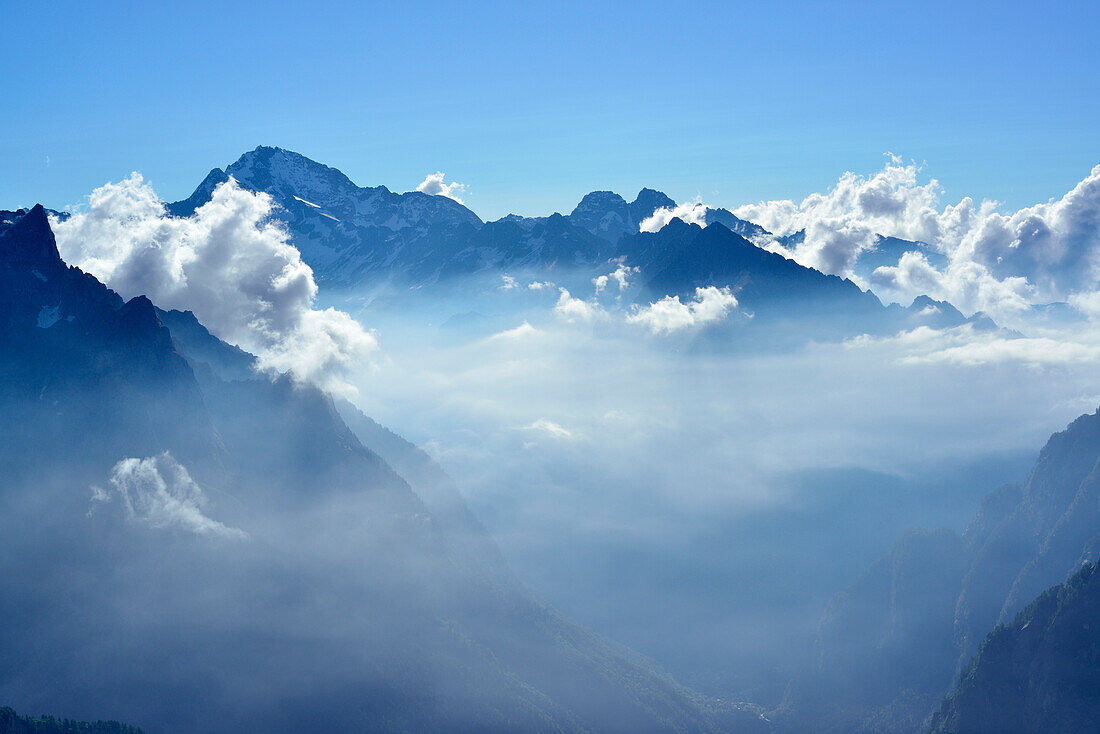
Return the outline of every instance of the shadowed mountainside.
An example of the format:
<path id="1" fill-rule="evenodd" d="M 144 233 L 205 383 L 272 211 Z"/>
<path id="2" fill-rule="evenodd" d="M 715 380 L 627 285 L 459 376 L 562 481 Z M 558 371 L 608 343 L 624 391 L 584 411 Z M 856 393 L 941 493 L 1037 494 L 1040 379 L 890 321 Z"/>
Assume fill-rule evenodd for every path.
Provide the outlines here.
<path id="1" fill-rule="evenodd" d="M 1100 575 L 1095 564 L 1089 563 L 1063 584 L 1045 591 L 1006 625 L 1000 625 L 988 636 L 964 671 L 957 686 L 932 719 L 933 734 L 1018 734 L 1046 732 L 1091 732 L 1100 728 Z"/>
<path id="2" fill-rule="evenodd" d="M 906 535 L 853 585 L 835 597 L 821 623 L 817 645 L 805 670 L 795 678 L 775 718 L 793 731 L 811 722 L 822 731 L 920 731 L 988 632 L 999 624 L 1008 624 L 1042 590 L 1066 580 L 1086 562 L 1094 561 L 1100 545 L 1100 412 L 1077 418 L 1067 429 L 1050 437 L 1024 484 L 1006 486 L 987 495 L 973 521 L 961 536 L 951 531 L 914 531 Z"/>

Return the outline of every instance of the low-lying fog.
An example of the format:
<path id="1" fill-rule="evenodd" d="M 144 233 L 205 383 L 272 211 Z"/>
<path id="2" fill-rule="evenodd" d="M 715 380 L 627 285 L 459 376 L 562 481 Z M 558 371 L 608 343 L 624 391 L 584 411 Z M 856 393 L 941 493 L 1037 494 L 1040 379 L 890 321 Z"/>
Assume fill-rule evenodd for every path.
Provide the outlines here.
<path id="1" fill-rule="evenodd" d="M 574 618 L 659 660 L 688 683 L 715 694 L 752 696 L 762 703 L 780 696 L 784 670 L 807 646 L 826 598 L 855 578 L 907 526 L 964 528 L 983 494 L 1005 482 L 1021 480 L 1048 435 L 1097 405 L 1096 350 L 1085 343 L 1020 339 L 959 329 L 943 332 L 920 330 L 885 339 L 859 338 L 780 352 L 748 354 L 698 346 L 699 325 L 664 332 L 630 318 L 633 288 L 597 287 L 581 277 L 550 283 L 514 272 L 401 291 L 321 293 L 322 305 L 341 308 L 375 331 L 382 349 L 350 381 L 360 390 L 355 400 L 365 412 L 426 449 L 457 479 L 472 509 L 496 538 L 518 575 L 547 601 Z M 736 320 L 750 317 L 733 310 L 722 316 L 736 342 Z"/>

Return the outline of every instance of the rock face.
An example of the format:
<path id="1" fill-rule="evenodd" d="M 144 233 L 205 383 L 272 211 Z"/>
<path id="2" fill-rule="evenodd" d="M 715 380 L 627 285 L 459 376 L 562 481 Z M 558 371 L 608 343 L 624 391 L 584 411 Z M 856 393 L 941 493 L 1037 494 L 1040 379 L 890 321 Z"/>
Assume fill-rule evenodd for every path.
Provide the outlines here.
<path id="1" fill-rule="evenodd" d="M 1088 732 L 1100 729 L 1100 575 L 1095 564 L 1089 563 L 1063 584 L 1045 591 L 1006 625 L 1000 625 L 988 636 L 963 672 L 960 681 L 932 719 L 932 733 L 1003 734 L 1052 732 Z"/>
<path id="2" fill-rule="evenodd" d="M 821 731 L 919 731 L 991 628 L 1009 623 L 1041 591 L 1068 578 L 1086 562 L 1094 561 L 1100 544 L 1100 411 L 1078 418 L 1066 430 L 1050 437 L 1025 483 L 1007 486 L 989 494 L 962 537 L 948 531 L 908 535 L 850 588 L 835 597 L 821 626 L 817 648 L 805 671 L 792 682 L 778 718 L 794 729 L 812 722 Z"/>
<path id="3" fill-rule="evenodd" d="M 360 414 L 349 414 L 359 433 L 348 426 L 327 394 L 283 376 L 254 374 L 251 356 L 216 340 L 189 313 L 160 311 L 143 296 L 127 301 L 58 258 L 44 210 L 0 214 L 0 426 L 0 635 L 0 699 L 25 710 L 60 711 L 86 719 L 113 718 L 161 732 L 470 730 L 653 731 L 751 730 L 760 720 L 735 708 L 703 700 L 630 651 L 599 639 L 544 607 L 515 581 L 455 490 L 425 455 Z M 380 453 L 408 474 L 411 484 Z"/>
<path id="4" fill-rule="evenodd" d="M 248 190 L 268 193 L 280 207 L 280 214 L 293 234 L 294 244 L 322 282 L 346 284 L 388 271 L 394 266 L 410 267 L 427 277 L 436 274 L 435 245 L 459 235 L 468 237 L 483 224 L 473 212 L 450 198 L 415 192 L 397 194 L 384 187 L 358 187 L 338 170 L 316 162 L 292 151 L 262 146 L 241 156 L 224 170 L 214 169 L 187 200 L 168 205 L 170 213 L 184 217 L 209 200 L 214 186 L 231 177 Z"/>
<path id="5" fill-rule="evenodd" d="M 602 191 L 592 192 L 584 196 L 568 217 L 573 225 L 616 245 L 623 236 L 637 233 L 642 222 L 660 208 L 674 208 L 677 204 L 663 193 L 650 189 L 642 189 L 634 201 L 628 204 L 623 198 L 614 192 Z"/>

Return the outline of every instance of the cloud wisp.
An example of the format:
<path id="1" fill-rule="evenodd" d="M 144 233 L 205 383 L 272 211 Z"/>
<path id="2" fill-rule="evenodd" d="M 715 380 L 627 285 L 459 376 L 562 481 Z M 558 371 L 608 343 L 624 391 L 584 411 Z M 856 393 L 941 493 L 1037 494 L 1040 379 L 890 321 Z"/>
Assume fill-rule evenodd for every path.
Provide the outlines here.
<path id="1" fill-rule="evenodd" d="M 116 463 L 112 469 L 108 488 L 92 487 L 93 503 L 98 504 L 119 500 L 129 521 L 157 529 L 177 529 L 200 535 L 242 540 L 249 537 L 243 530 L 230 527 L 204 514 L 208 501 L 203 491 L 191 477 L 186 468 L 174 459 L 168 451 L 156 456 L 144 458 L 125 458 Z"/>
<path id="2" fill-rule="evenodd" d="M 625 265 L 621 260 L 617 265 L 617 268 L 609 274 L 601 274 L 592 280 L 597 294 L 599 294 L 606 290 L 609 284 L 613 282 L 617 284 L 618 293 L 621 294 L 630 286 L 629 279 L 640 272 L 640 268 Z"/>
<path id="3" fill-rule="evenodd" d="M 672 219 L 677 218 L 688 224 L 695 224 L 706 227 L 706 214 L 707 208 L 698 197 L 693 201 L 680 204 L 675 207 L 663 207 L 655 210 L 653 214 L 642 221 L 639 226 L 639 232 L 657 232 L 669 223 Z"/>

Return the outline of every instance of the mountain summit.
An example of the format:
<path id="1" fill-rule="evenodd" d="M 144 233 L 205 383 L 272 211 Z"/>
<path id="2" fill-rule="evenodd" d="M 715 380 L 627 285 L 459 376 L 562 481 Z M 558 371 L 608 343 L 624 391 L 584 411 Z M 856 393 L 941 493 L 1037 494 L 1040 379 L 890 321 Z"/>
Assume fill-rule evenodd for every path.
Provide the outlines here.
<path id="1" fill-rule="evenodd" d="M 658 208 L 674 208 L 677 203 L 661 192 L 650 189 L 642 189 L 634 201 L 628 204 L 620 195 L 609 191 L 596 191 L 585 195 L 569 216 L 571 223 L 616 245 L 623 235 L 638 233 L 641 222 L 653 215 Z"/>
<path id="2" fill-rule="evenodd" d="M 38 203 L 30 211 L 0 212 L 0 257 L 12 267 L 26 267 L 49 271 L 64 267 L 52 232 L 50 228 L 46 210 Z"/>
<path id="3" fill-rule="evenodd" d="M 246 190 L 268 193 L 280 208 L 279 216 L 285 221 L 305 262 L 312 267 L 319 281 L 349 284 L 386 270 L 401 258 L 417 261 L 439 238 L 441 230 L 475 232 L 482 224 L 479 217 L 456 200 L 417 192 L 395 193 L 384 186 L 359 187 L 338 170 L 282 148 L 261 146 L 246 153 L 223 170 L 214 168 L 188 199 L 167 205 L 170 213 L 185 217 L 210 200 L 214 187 L 231 177 Z"/>

